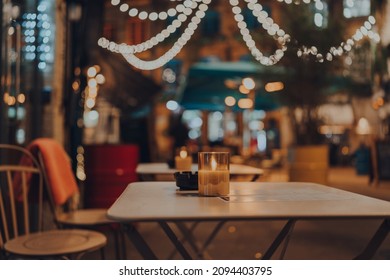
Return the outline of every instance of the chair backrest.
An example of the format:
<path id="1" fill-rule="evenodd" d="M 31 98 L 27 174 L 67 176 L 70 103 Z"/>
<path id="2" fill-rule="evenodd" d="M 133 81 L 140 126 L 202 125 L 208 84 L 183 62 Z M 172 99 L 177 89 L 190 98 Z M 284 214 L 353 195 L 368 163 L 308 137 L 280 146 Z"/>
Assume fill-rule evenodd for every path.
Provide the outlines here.
<path id="1" fill-rule="evenodd" d="M 42 171 L 37 161 L 30 152 L 18 146 L 4 144 L 0 144 L 0 151 L 6 151 L 11 153 L 19 151 L 22 155 L 22 160 L 17 164 L 0 164 L 0 250 L 6 241 L 18 236 L 28 234 L 32 231 L 42 231 L 43 227 L 43 182 Z M 29 192 L 33 187 L 35 192 Z M 35 195 L 33 198 L 31 194 Z"/>
<path id="2" fill-rule="evenodd" d="M 69 157 L 62 145 L 53 139 L 47 138 L 38 138 L 31 143 L 28 148 L 37 158 L 41 166 L 50 204 L 54 213 L 55 217 L 64 211 L 64 208 L 70 210 L 77 209 L 79 202 L 79 191 L 76 179 L 71 166 L 71 162 Z"/>

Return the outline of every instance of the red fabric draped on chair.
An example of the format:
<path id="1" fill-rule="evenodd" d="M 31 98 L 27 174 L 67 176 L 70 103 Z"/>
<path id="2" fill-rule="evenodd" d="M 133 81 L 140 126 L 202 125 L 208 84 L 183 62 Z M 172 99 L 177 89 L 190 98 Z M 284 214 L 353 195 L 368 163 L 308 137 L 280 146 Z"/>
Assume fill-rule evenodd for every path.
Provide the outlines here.
<path id="1" fill-rule="evenodd" d="M 46 174 L 53 200 L 56 205 L 64 204 L 68 199 L 78 192 L 78 186 L 72 170 L 70 160 L 62 146 L 54 140 L 49 138 L 39 138 L 28 145 L 26 149 L 32 153 L 37 158 L 39 153 L 41 154 L 45 168 Z M 20 192 L 21 181 L 19 176 L 14 178 L 14 184 L 16 193 L 19 194 Z M 31 158 L 24 156 L 21 159 L 20 164 L 32 166 L 33 164 Z M 32 178 L 28 178 L 29 181 Z"/>

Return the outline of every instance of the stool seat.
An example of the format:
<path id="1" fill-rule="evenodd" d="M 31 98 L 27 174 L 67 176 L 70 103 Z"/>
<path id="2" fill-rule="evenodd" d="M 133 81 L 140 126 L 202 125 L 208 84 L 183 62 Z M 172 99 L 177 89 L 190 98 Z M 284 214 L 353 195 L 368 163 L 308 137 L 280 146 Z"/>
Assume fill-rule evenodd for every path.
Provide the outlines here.
<path id="1" fill-rule="evenodd" d="M 106 216 L 107 209 L 79 209 L 74 211 L 63 213 L 57 216 L 57 221 L 63 225 L 74 226 L 82 226 L 89 227 L 87 226 L 108 225 L 116 222 Z"/>

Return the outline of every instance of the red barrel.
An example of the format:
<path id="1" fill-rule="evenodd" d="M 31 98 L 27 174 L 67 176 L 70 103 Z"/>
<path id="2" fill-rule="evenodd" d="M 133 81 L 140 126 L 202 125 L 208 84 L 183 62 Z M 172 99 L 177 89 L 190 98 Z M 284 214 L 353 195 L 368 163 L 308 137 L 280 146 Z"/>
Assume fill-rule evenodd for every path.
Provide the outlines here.
<path id="1" fill-rule="evenodd" d="M 85 165 L 85 171 L 86 175 L 84 197 L 85 208 L 109 208 L 124 190 L 130 182 L 138 181 L 138 177 L 135 171 L 139 160 L 139 146 L 132 144 L 114 145 L 109 144 L 105 145 L 89 145 L 84 147 Z"/>

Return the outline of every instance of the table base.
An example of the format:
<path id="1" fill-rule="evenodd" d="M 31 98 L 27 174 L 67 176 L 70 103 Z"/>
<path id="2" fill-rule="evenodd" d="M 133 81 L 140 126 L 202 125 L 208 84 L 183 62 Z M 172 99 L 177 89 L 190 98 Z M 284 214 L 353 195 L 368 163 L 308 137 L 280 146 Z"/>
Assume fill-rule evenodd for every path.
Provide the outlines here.
<path id="1" fill-rule="evenodd" d="M 181 257 L 186 260 L 194 259 L 183 245 L 186 241 L 196 254 L 196 258 L 202 259 L 207 248 L 218 233 L 224 224 L 231 220 L 225 220 L 219 222 L 214 228 L 207 239 L 201 247 L 196 244 L 196 240 L 192 233 L 199 222 L 207 222 L 205 221 L 197 221 L 189 228 L 182 222 L 173 222 L 177 227 L 184 237 L 185 238 L 180 240 L 168 222 L 162 221 L 158 221 L 159 225 L 170 240 Z M 289 243 L 295 225 L 298 220 L 296 219 L 289 219 L 280 231 L 262 257 L 263 260 L 267 260 L 271 259 L 277 250 L 283 244 L 279 258 L 283 259 Z M 372 259 L 379 248 L 390 232 L 390 219 L 385 219 L 381 224 L 363 251 L 356 257 L 353 259 Z M 125 224 L 124 228 L 129 238 L 142 257 L 149 260 L 158 259 L 156 255 L 152 250 L 134 225 L 130 224 Z"/>

